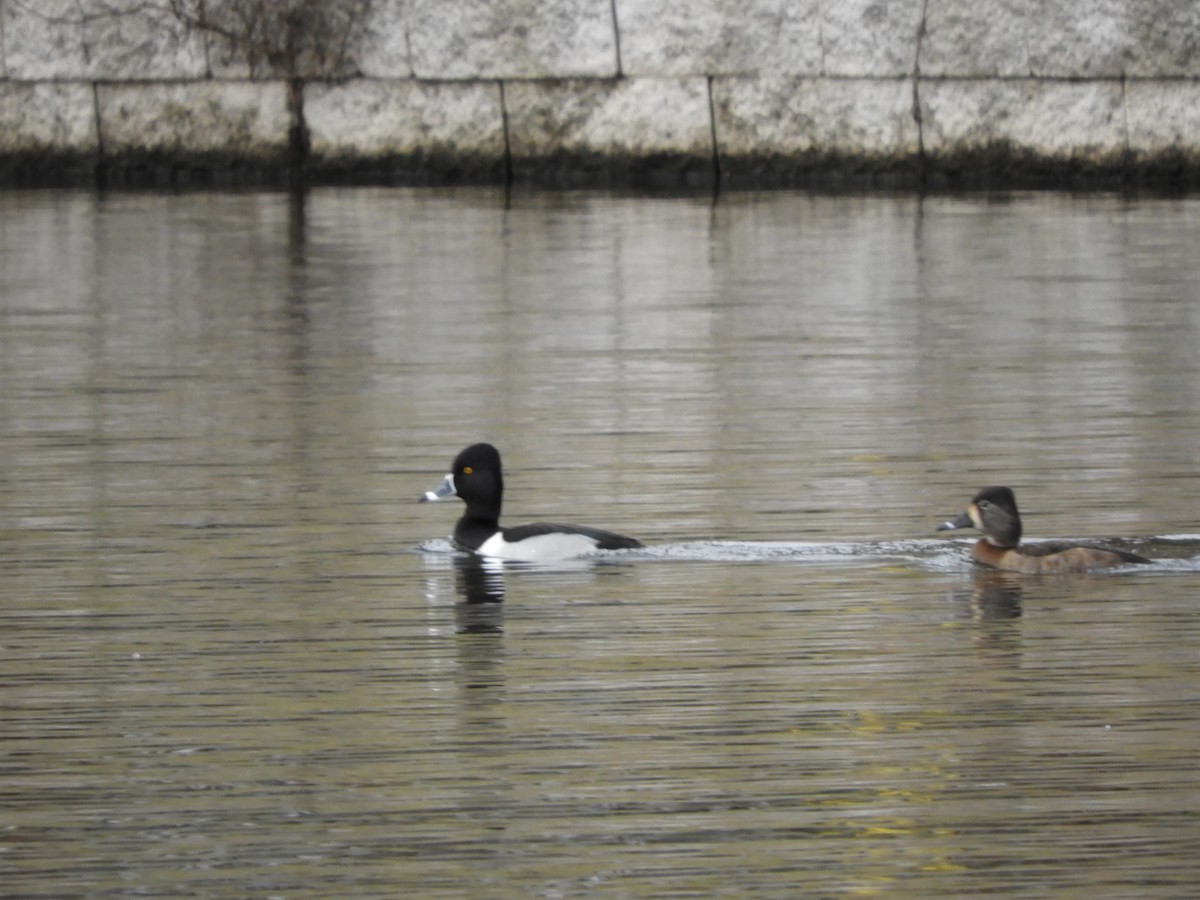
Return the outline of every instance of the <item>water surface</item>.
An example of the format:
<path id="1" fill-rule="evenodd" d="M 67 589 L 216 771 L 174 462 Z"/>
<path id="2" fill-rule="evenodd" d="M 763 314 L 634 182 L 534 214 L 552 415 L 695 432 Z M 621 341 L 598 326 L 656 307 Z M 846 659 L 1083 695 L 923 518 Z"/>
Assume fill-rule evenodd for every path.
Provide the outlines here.
<path id="1" fill-rule="evenodd" d="M 966 896 L 1188 896 L 1200 877 L 1194 849 L 1200 826 L 1200 536 L 1195 514 L 1196 448 L 1200 443 L 1200 202 L 1088 195 L 904 196 L 730 195 L 712 199 L 418 190 L 321 190 L 308 194 L 0 193 L 0 643 L 1 874 L 10 896 Z M 507 520 L 571 519 L 641 536 L 648 549 L 547 568 L 483 566 L 450 550 L 454 504 L 417 504 L 463 445 L 492 440 L 507 460 Z M 1014 578 L 972 570 L 968 542 L 933 532 L 985 483 L 1015 488 L 1030 536 L 1110 540 L 1160 560 L 1151 567 L 1075 578 Z"/>

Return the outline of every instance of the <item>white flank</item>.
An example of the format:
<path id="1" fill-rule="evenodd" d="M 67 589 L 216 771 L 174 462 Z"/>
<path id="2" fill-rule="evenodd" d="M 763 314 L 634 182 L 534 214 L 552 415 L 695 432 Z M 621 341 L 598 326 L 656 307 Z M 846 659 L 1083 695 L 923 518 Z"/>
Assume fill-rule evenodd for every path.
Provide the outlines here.
<path id="1" fill-rule="evenodd" d="M 540 562 L 571 559 L 595 551 L 597 544 L 596 540 L 585 535 L 573 533 L 553 533 L 527 538 L 510 544 L 499 534 L 494 535 L 481 545 L 477 552 L 482 555 L 501 559 Z"/>

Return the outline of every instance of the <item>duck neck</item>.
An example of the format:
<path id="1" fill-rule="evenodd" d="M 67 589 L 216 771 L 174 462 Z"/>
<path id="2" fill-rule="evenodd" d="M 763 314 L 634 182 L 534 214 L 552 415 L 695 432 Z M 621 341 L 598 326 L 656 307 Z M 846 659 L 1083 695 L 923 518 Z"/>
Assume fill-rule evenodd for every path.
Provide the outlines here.
<path id="1" fill-rule="evenodd" d="M 498 515 L 492 513 L 482 514 L 477 510 L 472 509 L 462 516 L 456 524 L 454 535 L 454 543 L 464 549 L 476 550 L 499 530 Z"/>
<path id="2" fill-rule="evenodd" d="M 990 526 L 983 536 L 988 542 L 997 547 L 1010 549 L 1018 547 L 1022 534 L 1021 520 L 1015 517 L 1005 517 L 1002 521 L 986 523 Z"/>

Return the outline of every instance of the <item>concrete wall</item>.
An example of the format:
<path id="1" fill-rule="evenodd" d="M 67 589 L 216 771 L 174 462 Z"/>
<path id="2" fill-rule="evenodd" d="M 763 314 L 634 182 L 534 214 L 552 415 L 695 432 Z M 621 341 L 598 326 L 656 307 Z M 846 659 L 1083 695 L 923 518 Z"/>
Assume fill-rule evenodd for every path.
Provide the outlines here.
<path id="1" fill-rule="evenodd" d="M 305 86 L 304 113 L 316 166 L 384 165 L 393 169 L 533 173 L 545 167 L 586 173 L 653 166 L 704 181 L 717 167 L 733 179 L 842 166 L 879 171 L 921 163 L 946 171 L 993 162 L 1035 168 L 1196 170 L 1200 154 L 1200 5 L 1174 0 L 515 0 L 376 0 L 354 78 Z M 143 0 L 0 0 L 0 157 L 46 157 L 283 160 L 291 124 L 284 83 L 223 60 L 201 35 L 184 31 L 168 16 L 145 11 Z"/>

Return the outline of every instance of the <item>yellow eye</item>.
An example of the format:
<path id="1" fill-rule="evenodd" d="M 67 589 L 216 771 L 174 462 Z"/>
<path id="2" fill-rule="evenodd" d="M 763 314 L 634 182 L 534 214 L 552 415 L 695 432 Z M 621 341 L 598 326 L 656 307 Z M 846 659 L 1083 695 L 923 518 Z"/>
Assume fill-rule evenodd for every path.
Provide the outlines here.
<path id="1" fill-rule="evenodd" d="M 473 474 L 473 467 L 467 466 L 462 469 L 464 475 L 469 475 Z"/>

